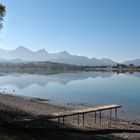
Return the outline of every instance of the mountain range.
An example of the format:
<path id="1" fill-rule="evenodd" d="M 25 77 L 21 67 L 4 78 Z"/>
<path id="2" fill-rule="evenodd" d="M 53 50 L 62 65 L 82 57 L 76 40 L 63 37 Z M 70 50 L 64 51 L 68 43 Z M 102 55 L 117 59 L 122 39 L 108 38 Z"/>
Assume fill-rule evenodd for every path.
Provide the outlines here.
<path id="1" fill-rule="evenodd" d="M 105 58 L 99 59 L 95 58 L 91 58 L 91 59 L 87 57 L 83 56 L 81 56 L 73 55 L 65 51 L 60 52 L 56 53 L 49 53 L 44 49 L 40 49 L 37 51 L 33 51 L 25 47 L 21 46 L 13 50 L 8 50 L 0 49 L 0 62 L 17 62 L 15 63 L 21 62 L 38 61 L 47 61 L 59 63 L 62 63 L 76 65 L 88 65 L 92 66 L 109 65 L 115 65 L 118 63 L 110 59 Z M 140 65 L 140 59 L 136 59 L 138 60 L 127 61 L 122 64 L 131 64 L 129 63 L 136 65 Z"/>

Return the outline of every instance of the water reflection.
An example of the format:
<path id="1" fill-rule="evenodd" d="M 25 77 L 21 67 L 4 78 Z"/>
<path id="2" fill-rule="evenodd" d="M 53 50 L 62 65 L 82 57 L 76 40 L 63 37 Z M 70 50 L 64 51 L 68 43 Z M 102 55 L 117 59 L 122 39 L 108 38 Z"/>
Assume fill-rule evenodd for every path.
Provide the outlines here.
<path id="1" fill-rule="evenodd" d="M 140 79 L 140 73 L 136 72 L 132 74 L 128 73 L 121 73 L 119 74 L 111 72 L 101 72 L 87 72 L 65 73 L 46 75 L 39 74 L 33 73 L 34 74 L 24 73 L 25 74 L 12 72 L 10 73 L 1 73 L 0 80 L 0 91 L 5 93 L 9 93 L 19 95 L 29 96 L 43 98 L 50 99 L 55 102 L 62 105 L 73 105 L 94 106 L 99 105 L 110 104 L 114 103 L 122 105 L 124 109 L 122 113 L 123 116 L 135 116 L 135 118 L 140 118 L 140 112 L 137 108 L 140 104 L 139 100 L 140 98 L 140 85 L 139 87 Z"/>
<path id="2" fill-rule="evenodd" d="M 99 77 L 104 78 L 110 77 L 114 74 L 111 72 L 78 72 L 76 73 L 65 73 L 49 75 L 40 75 L 24 74 L 16 74 L 18 73 L 7 75 L 1 74 L 0 79 L 0 86 L 8 85 L 12 85 L 17 87 L 18 88 L 22 89 L 27 87 L 33 84 L 36 84 L 40 86 L 45 86 L 49 83 L 59 83 L 65 85 L 72 81 L 83 80 L 90 78 L 95 78 Z"/>

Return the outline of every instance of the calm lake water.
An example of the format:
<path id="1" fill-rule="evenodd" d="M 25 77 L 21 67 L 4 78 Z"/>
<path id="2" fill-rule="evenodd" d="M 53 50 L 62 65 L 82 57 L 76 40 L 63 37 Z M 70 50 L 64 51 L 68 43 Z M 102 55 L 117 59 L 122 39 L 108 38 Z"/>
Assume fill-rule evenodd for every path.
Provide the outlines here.
<path id="1" fill-rule="evenodd" d="M 50 102 L 60 105 L 64 106 L 79 107 L 90 107 L 99 105 L 112 104 L 119 104 L 124 107 L 119 111 L 119 116 L 131 119 L 136 119 L 140 120 L 140 108 L 139 110 L 140 104 L 140 73 L 136 72 L 132 74 L 128 73 L 122 74 L 118 74 L 111 72 L 78 72 L 76 73 L 66 73 L 49 75 L 21 74 L 0 74 L 0 91 L 4 93 L 8 93 L 17 95 L 21 95 L 35 97 L 50 99 Z"/>

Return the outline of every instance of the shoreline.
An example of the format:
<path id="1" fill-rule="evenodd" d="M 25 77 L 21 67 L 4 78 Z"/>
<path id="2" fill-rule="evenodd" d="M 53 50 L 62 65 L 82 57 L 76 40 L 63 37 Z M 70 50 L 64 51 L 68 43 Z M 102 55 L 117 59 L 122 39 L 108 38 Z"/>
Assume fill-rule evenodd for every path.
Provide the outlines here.
<path id="1" fill-rule="evenodd" d="M 12 113 L 12 109 L 19 112 L 19 114 L 15 117 L 17 117 L 22 114 L 24 117 L 28 115 L 35 116 L 41 116 L 48 115 L 52 113 L 61 112 L 71 110 L 70 108 L 62 107 L 50 104 L 49 101 L 45 101 L 45 103 L 42 103 L 43 100 L 41 99 L 33 98 L 29 98 L 11 95 L 5 94 L 1 94 L 0 92 L 0 111 L 2 111 L 11 110 L 11 114 Z M 118 124 L 116 125 L 114 120 L 112 117 L 112 121 L 110 124 L 109 120 L 110 121 L 108 116 L 102 116 L 102 125 L 99 124 L 99 118 L 95 126 L 94 119 L 94 114 L 88 114 L 86 115 L 85 116 L 86 120 L 85 123 L 85 127 L 83 128 L 81 122 L 78 126 L 77 123 L 77 116 L 67 117 L 65 121 L 66 121 L 66 125 L 76 128 L 84 130 L 84 129 L 91 130 L 106 130 L 110 128 L 113 129 L 122 129 L 122 130 L 127 126 L 131 131 L 131 129 L 134 130 L 135 129 L 140 130 L 140 125 L 136 124 L 132 124 L 132 122 L 130 122 L 128 123 L 127 121 L 118 119 Z M 138 137 L 140 140 L 140 133 L 138 134 L 132 133 L 134 134 L 125 133 L 121 133 L 115 134 L 111 133 L 110 136 L 123 138 L 128 136 L 133 139 Z M 55 119 L 51 121 L 54 123 L 57 124 L 57 120 Z M 82 118 L 80 118 L 80 119 L 82 123 Z M 92 124 L 92 128 L 91 126 Z"/>

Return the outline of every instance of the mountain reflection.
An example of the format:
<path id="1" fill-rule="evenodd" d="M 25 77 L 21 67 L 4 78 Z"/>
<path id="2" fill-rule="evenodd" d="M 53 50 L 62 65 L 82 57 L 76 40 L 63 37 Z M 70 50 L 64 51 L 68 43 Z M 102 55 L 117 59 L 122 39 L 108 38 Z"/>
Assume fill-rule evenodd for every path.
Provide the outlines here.
<path id="1" fill-rule="evenodd" d="M 65 85 L 70 83 L 71 81 L 84 80 L 89 79 L 87 78 L 92 78 L 92 79 L 100 77 L 103 78 L 107 78 L 112 76 L 116 73 L 112 72 L 103 72 L 99 71 L 89 72 L 75 72 L 67 73 L 63 71 L 58 71 L 40 70 L 32 71 L 34 70 L 30 70 L 28 71 L 8 71 L 0 71 L 0 86 L 11 85 L 16 87 L 20 89 L 26 88 L 27 87 L 33 84 L 35 84 L 41 86 L 45 86 L 50 83 L 57 83 Z M 125 75 L 128 75 L 133 76 L 139 78 L 140 78 L 140 72 L 136 72 L 132 73 L 125 73 Z M 63 72 L 65 73 L 62 73 Z"/>
<path id="2" fill-rule="evenodd" d="M 71 81 L 84 80 L 88 79 L 89 78 L 95 78 L 99 77 L 104 78 L 110 77 L 115 73 L 111 72 L 78 72 L 76 73 L 66 73 L 56 74 L 46 75 L 28 74 L 18 74 L 20 73 L 5 74 L 1 73 L 0 80 L 0 86 L 9 85 L 11 85 L 21 89 L 25 88 L 33 84 L 36 84 L 40 86 L 45 86 L 50 83 L 57 83 L 65 85 L 71 82 Z"/>
<path id="3" fill-rule="evenodd" d="M 132 73 L 127 73 L 127 75 L 131 75 L 135 77 L 140 78 L 140 72 L 134 72 Z"/>

